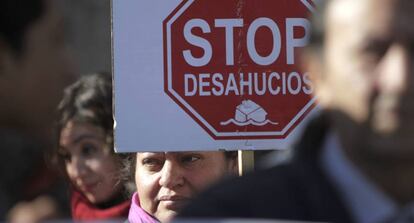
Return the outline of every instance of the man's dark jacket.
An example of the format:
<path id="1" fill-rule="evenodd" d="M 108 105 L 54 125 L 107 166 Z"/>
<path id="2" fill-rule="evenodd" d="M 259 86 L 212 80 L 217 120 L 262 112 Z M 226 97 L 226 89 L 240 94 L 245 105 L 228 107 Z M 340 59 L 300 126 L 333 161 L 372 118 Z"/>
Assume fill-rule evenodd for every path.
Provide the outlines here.
<path id="1" fill-rule="evenodd" d="M 294 157 L 289 162 L 264 171 L 259 171 L 243 177 L 228 180 L 214 187 L 202 194 L 189 205 L 179 214 L 179 218 L 256 218 L 310 221 L 320 221 L 349 223 L 353 222 L 335 187 L 326 177 L 320 166 L 320 158 L 321 147 L 328 128 L 328 122 L 324 115 L 310 122 L 301 140 L 295 147 Z"/>

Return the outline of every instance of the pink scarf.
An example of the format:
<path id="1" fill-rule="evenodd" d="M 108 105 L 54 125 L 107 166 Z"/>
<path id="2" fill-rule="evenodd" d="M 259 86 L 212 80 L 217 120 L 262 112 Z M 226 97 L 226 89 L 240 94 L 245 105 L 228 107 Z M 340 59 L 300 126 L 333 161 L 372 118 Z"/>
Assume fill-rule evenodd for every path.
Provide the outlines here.
<path id="1" fill-rule="evenodd" d="M 159 221 L 157 220 L 140 207 L 139 198 L 137 193 L 135 192 L 132 197 L 131 206 L 129 211 L 128 220 L 131 223 L 159 223 Z"/>

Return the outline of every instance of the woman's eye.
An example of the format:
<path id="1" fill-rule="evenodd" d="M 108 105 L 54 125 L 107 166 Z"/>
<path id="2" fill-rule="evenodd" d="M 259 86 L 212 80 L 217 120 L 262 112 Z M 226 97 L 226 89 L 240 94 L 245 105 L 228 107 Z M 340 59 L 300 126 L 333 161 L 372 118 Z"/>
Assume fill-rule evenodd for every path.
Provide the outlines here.
<path id="1" fill-rule="evenodd" d="M 152 158 L 144 158 L 142 161 L 142 165 L 149 171 L 154 172 L 159 171 L 162 167 L 164 162 L 158 159 Z"/>
<path id="2" fill-rule="evenodd" d="M 200 158 L 200 157 L 193 155 L 187 155 L 189 156 L 184 156 L 181 158 L 181 162 L 185 164 L 190 164 L 195 162 L 201 159 Z"/>
<path id="3" fill-rule="evenodd" d="M 144 160 L 143 158 L 142 164 L 146 166 L 156 166 L 161 164 L 161 161 L 157 159 L 151 158 L 145 158 Z"/>

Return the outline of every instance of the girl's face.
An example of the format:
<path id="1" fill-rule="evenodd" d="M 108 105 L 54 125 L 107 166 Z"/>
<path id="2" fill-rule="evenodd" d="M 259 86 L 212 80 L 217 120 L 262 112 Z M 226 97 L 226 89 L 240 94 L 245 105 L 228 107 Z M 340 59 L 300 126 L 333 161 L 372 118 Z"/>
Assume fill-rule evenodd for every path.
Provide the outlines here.
<path id="1" fill-rule="evenodd" d="M 77 123 L 70 120 L 60 133 L 60 150 L 62 151 L 65 162 L 66 171 L 71 182 L 79 191 L 83 193 L 90 202 L 94 204 L 105 202 L 111 199 L 121 191 L 122 186 L 118 182 L 118 172 L 119 168 L 115 158 L 110 152 L 111 148 L 108 147 L 103 129 L 94 125 L 86 123 Z"/>
<path id="2" fill-rule="evenodd" d="M 227 174 L 237 172 L 237 160 L 227 160 L 223 152 L 164 152 L 155 153 L 147 152 L 145 153 L 137 153 L 136 170 L 135 179 L 141 207 L 162 222 L 168 222 L 174 217 L 179 209 L 191 199 L 194 195 Z"/>

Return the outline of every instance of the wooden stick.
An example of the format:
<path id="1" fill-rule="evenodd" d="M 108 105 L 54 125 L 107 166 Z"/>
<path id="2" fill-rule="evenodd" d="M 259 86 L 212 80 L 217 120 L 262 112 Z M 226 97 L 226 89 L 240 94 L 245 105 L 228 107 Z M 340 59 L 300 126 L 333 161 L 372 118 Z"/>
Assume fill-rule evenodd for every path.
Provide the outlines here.
<path id="1" fill-rule="evenodd" d="M 239 175 L 242 176 L 246 174 L 246 173 L 254 170 L 254 151 L 248 150 L 250 151 L 245 151 L 239 150 L 238 153 L 238 159 Z"/>

